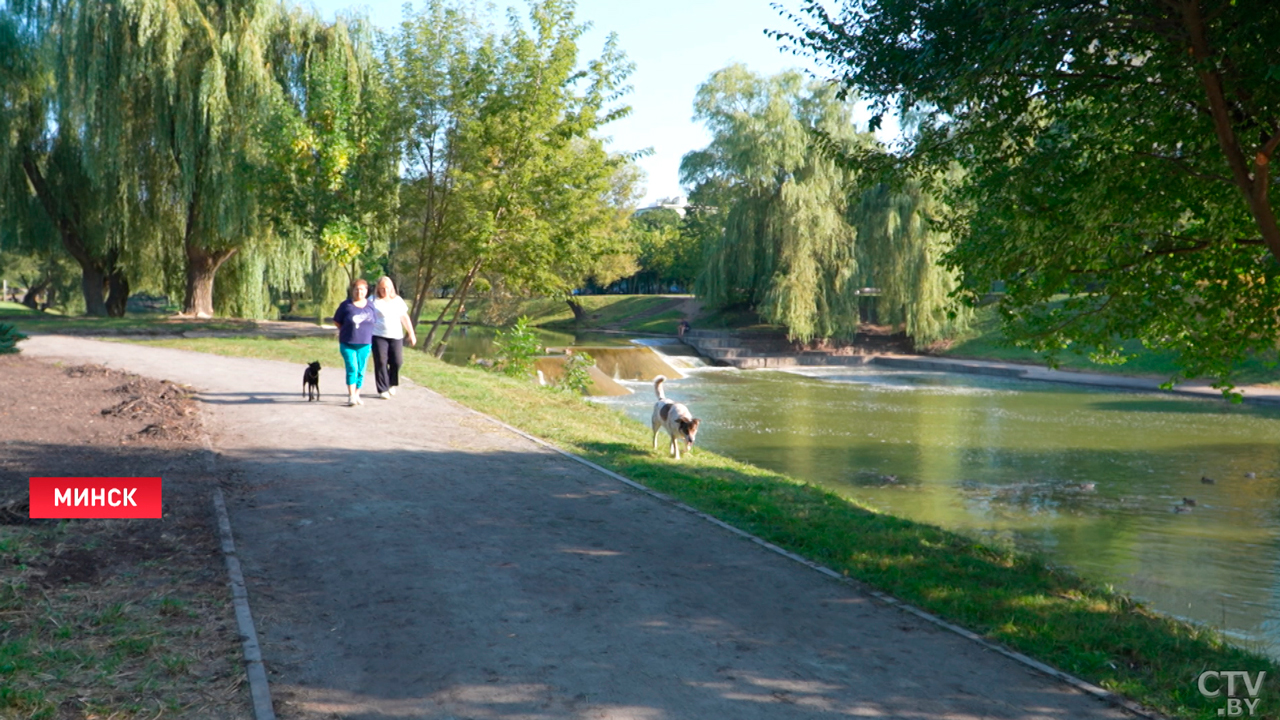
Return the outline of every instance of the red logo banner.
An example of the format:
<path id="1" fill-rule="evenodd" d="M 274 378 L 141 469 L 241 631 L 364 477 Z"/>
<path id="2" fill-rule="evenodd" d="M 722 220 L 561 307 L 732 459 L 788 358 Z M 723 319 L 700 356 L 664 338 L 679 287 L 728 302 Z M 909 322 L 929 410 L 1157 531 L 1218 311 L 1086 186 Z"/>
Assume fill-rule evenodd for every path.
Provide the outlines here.
<path id="1" fill-rule="evenodd" d="M 30 518 L 71 519 L 162 518 L 162 479 L 158 477 L 111 478 L 107 477 L 32 477 L 29 484 L 30 494 Z"/>

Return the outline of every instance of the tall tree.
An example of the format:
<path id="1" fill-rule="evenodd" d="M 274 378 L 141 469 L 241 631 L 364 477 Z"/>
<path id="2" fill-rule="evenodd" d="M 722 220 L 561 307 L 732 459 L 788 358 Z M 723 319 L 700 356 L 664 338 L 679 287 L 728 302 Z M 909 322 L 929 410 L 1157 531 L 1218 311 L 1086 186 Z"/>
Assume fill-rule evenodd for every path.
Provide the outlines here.
<path id="1" fill-rule="evenodd" d="M 147 153 L 151 119 L 144 84 L 133 81 L 142 59 L 137 52 L 137 39 L 126 9 L 119 4 L 88 1 L 44 2 L 34 1 L 0 4 L 0 152 L 0 196 L 14 212 L 26 205 L 26 196 L 33 196 L 53 227 L 64 250 L 81 266 L 86 311 L 91 315 L 123 315 L 130 284 L 126 269 L 132 255 L 136 271 L 139 247 L 158 238 L 153 214 L 161 201 L 152 175 L 140 169 L 138 158 Z"/>
<path id="2" fill-rule="evenodd" d="M 177 3 L 140 0 L 135 9 L 140 44 L 147 52 L 146 75 L 136 79 L 153 90 L 152 107 L 156 123 L 154 160 L 166 171 L 166 194 L 176 209 L 180 243 L 185 261 L 184 314 L 210 317 L 214 312 L 214 280 L 220 266 L 267 231 L 259 202 L 264 159 L 257 128 L 268 119 L 278 90 L 271 74 L 266 53 L 276 23 L 282 21 L 277 4 L 268 0 L 193 0 Z"/>
<path id="3" fill-rule="evenodd" d="M 407 13 L 398 29 L 385 40 L 383 65 L 394 102 L 393 123 L 401 143 L 403 204 L 393 243 L 394 268 L 403 278 L 402 284 L 412 299 L 411 318 L 416 325 L 430 292 L 442 279 L 464 274 L 468 262 L 459 251 L 460 203 L 455 201 L 455 173 L 460 163 L 458 140 L 461 127 L 473 120 L 479 97 L 489 88 L 496 38 L 466 5 L 445 0 L 428 0 L 419 11 Z"/>
<path id="4" fill-rule="evenodd" d="M 925 348 L 933 342 L 956 336 L 966 328 L 971 312 L 953 302 L 952 294 L 959 284 L 955 273 L 943 265 L 943 256 L 952 246 L 947 208 L 918 181 L 909 181 L 897 187 L 881 183 L 866 190 L 850 208 L 850 221 L 858 230 L 859 285 L 877 288 L 876 304 L 878 320 L 883 323 L 902 326 L 917 348 Z"/>
<path id="5" fill-rule="evenodd" d="M 343 291 L 361 270 L 361 260 L 384 255 L 395 218 L 398 183 L 390 97 L 379 63 L 371 27 L 364 20 L 341 18 L 332 23 L 323 22 L 312 12 L 294 8 L 276 24 L 267 56 L 280 93 L 271 95 L 270 121 L 262 124 L 258 139 L 268 156 L 267 210 L 279 230 L 291 229 L 301 234 L 303 242 L 287 243 L 292 251 L 311 254 L 310 291 L 325 310 L 329 307 L 328 286 L 339 285 Z M 342 282 L 327 282 L 336 271 Z"/>
<path id="6" fill-rule="evenodd" d="M 906 146 L 908 161 L 939 171 L 958 161 L 966 171 L 955 192 L 957 246 L 948 259 L 963 272 L 963 290 L 972 301 L 1003 282 L 1001 306 L 1007 332 L 1021 343 L 1053 354 L 1067 346 L 1100 358 L 1123 359 L 1125 337 L 1177 353 L 1183 376 L 1210 375 L 1226 388 L 1235 368 L 1249 353 L 1272 353 L 1280 334 L 1280 232 L 1275 215 L 1271 163 L 1280 142 L 1280 94 L 1274 37 L 1280 36 L 1280 8 L 1266 0 L 1207 3 L 1201 0 L 1060 2 L 1055 0 L 1021 0 L 979 6 L 960 0 L 847 0 L 832 14 L 817 0 L 808 0 L 796 20 L 799 30 L 778 35 L 829 64 L 845 88 L 873 98 L 880 110 L 912 111 L 922 119 Z"/>
<path id="7" fill-rule="evenodd" d="M 601 56 L 578 68 L 578 41 L 587 28 L 574 20 L 574 3 L 563 0 L 530 2 L 528 26 L 512 11 L 506 31 L 494 42 L 482 44 L 474 77 L 484 88 L 466 108 L 467 117 L 452 142 L 457 159 L 449 177 L 458 216 L 457 235 L 468 268 L 423 345 L 430 345 L 448 312 L 463 305 L 482 269 L 502 277 L 508 286 L 565 295 L 614 235 L 625 215 L 609 199 L 615 195 L 614 177 L 626 158 L 609 153 L 595 133 L 604 125 L 630 112 L 628 107 L 614 104 L 630 89 L 624 83 L 632 68 L 610 37 Z M 457 319 L 456 313 L 435 349 L 441 351 Z"/>
<path id="8" fill-rule="evenodd" d="M 798 72 L 787 72 L 765 79 L 738 64 L 716 72 L 698 89 L 694 117 L 706 123 L 713 137 L 709 147 L 686 155 L 681 164 L 682 181 L 696 187 L 694 195 L 703 203 L 709 195 L 723 205 L 720 233 L 707 250 L 706 265 L 698 281 L 699 294 L 713 305 L 748 304 L 766 320 L 787 326 L 789 336 L 798 340 L 854 334 L 858 321 L 855 244 L 856 232 L 845 216 L 853 176 L 813 143 L 813 131 L 819 130 L 843 143 L 856 144 L 868 142 L 854 132 L 850 104 L 838 98 L 830 86 L 806 82 Z"/>

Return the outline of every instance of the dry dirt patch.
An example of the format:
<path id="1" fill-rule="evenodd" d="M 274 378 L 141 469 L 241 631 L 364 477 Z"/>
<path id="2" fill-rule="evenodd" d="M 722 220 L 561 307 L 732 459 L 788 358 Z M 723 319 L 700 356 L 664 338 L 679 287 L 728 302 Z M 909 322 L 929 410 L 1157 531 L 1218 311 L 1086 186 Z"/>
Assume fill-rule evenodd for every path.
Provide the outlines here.
<path id="1" fill-rule="evenodd" d="M 201 445 L 199 412 L 187 388 L 92 365 L 64 368 L 19 356 L 0 356 L 0 718 L 248 718 L 251 713 L 238 655 L 239 644 L 209 499 L 215 482 Z M 33 476 L 158 476 L 163 478 L 164 518 L 159 520 L 32 521 L 27 518 L 28 479 Z"/>

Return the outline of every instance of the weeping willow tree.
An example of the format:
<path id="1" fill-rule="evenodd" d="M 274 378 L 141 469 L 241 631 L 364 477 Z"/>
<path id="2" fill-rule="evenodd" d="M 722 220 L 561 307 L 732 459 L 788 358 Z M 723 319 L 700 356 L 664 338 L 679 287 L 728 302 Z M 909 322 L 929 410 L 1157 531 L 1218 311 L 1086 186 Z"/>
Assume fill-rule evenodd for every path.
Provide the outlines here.
<path id="1" fill-rule="evenodd" d="M 146 258 L 160 241 L 165 192 L 144 159 L 151 156 L 155 125 L 142 68 L 146 61 L 139 51 L 131 10 L 123 4 L 80 0 L 52 2 L 16 1 L 0 4 L 0 203 L 13 210 L 25 206 L 25 197 L 32 197 L 48 218 L 64 251 L 80 265 L 86 310 L 91 315 L 123 315 L 131 279 L 151 279 Z"/>
<path id="2" fill-rule="evenodd" d="M 938 263 L 951 244 L 943 228 L 944 208 L 916 182 L 895 190 L 883 185 L 865 188 L 850 157 L 874 158 L 880 151 L 870 136 L 854 132 L 850 103 L 829 83 L 805 82 L 799 73 L 790 72 L 764 78 L 738 64 L 717 72 L 698 89 L 694 116 L 708 125 L 713 137 L 708 148 L 685 155 L 681 168 L 683 182 L 694 185 L 692 203 L 716 208 L 717 227 L 705 244 L 703 269 L 696 284 L 697 293 L 712 307 L 748 306 L 766 321 L 785 326 L 791 339 L 807 342 L 815 338 L 852 337 L 858 327 L 864 288 L 876 288 L 881 319 L 903 326 L 918 345 L 925 345 L 961 330 L 967 317 L 954 311 L 949 295 L 955 287 L 955 277 Z"/>
<path id="3" fill-rule="evenodd" d="M 721 205 L 722 227 L 705 252 L 706 264 L 696 283 L 697 292 L 712 306 L 749 305 L 765 320 L 787 326 L 789 337 L 800 340 L 853 334 L 858 322 L 856 230 L 847 220 L 847 201 L 854 176 L 813 143 L 815 130 L 841 144 L 867 144 L 869 139 L 854 132 L 850 103 L 840 99 L 829 84 L 808 82 L 796 71 L 764 78 L 736 64 L 715 73 L 697 91 L 694 117 L 706 123 L 714 138 L 707 148 L 686 155 L 681 164 L 682 181 L 695 186 L 694 199 Z"/>
<path id="4" fill-rule="evenodd" d="M 128 4 L 128 21 L 143 60 L 129 81 L 143 84 L 150 94 L 154 131 L 150 137 L 153 149 L 147 156 L 156 174 L 163 178 L 163 191 L 177 236 L 169 241 L 179 247 L 184 267 L 184 314 L 210 317 L 214 312 L 214 281 L 219 268 L 237 253 L 268 236 L 267 219 L 259 203 L 263 153 L 256 130 L 270 116 L 272 96 L 277 92 L 266 59 L 266 49 L 277 24 L 286 20 L 277 3 L 261 0 L 186 0 L 179 2 L 136 0 Z"/>
<path id="5" fill-rule="evenodd" d="M 877 308 L 880 321 L 895 325 L 901 324 L 918 348 L 952 336 L 966 328 L 972 311 L 954 302 L 952 295 L 958 284 L 955 273 L 941 264 L 942 257 L 952 246 L 951 236 L 945 229 L 945 207 L 917 181 L 910 181 L 898 190 L 881 183 L 864 192 L 850 208 L 849 220 L 858 230 L 859 283 L 879 289 Z"/>

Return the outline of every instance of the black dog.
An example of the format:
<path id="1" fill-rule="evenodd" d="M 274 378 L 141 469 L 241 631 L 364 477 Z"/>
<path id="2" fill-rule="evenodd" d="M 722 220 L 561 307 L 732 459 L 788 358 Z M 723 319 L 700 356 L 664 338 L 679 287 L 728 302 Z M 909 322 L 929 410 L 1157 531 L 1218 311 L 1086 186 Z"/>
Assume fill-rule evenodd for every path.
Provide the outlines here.
<path id="1" fill-rule="evenodd" d="M 310 401 L 320 399 L 319 378 L 321 365 L 319 361 L 315 361 L 310 363 L 304 371 L 303 378 L 304 396 Z"/>

